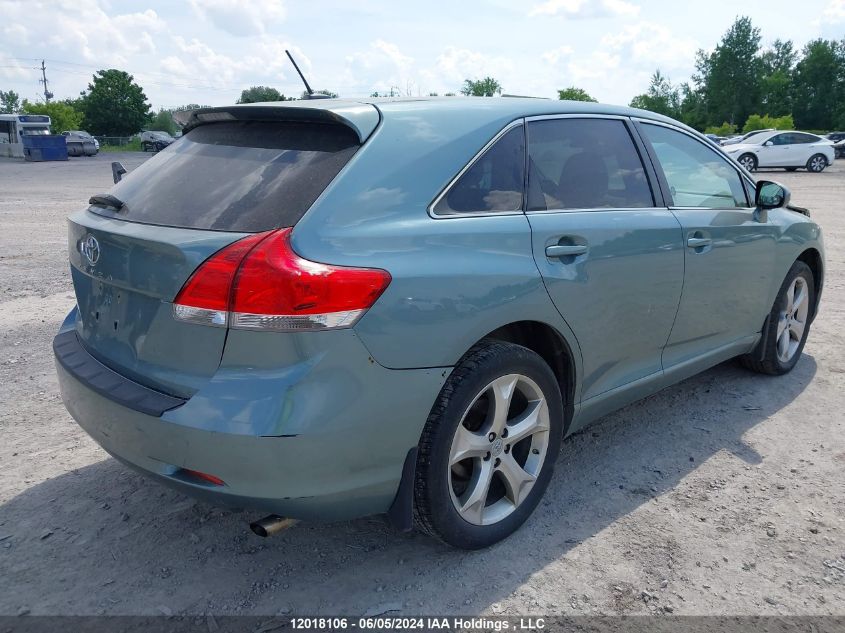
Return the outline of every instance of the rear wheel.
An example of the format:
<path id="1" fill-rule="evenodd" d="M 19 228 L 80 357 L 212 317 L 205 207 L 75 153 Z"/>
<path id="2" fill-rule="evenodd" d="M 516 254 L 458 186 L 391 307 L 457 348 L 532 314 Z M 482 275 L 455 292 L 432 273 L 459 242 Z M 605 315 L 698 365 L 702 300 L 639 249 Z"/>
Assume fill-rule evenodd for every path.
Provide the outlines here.
<path id="1" fill-rule="evenodd" d="M 827 165 L 827 159 L 824 155 L 820 154 L 815 155 L 811 156 L 806 165 L 807 170 L 811 172 L 818 173 L 822 172 Z"/>
<path id="2" fill-rule="evenodd" d="M 469 351 L 447 380 L 429 416 L 420 442 L 415 481 L 415 522 L 421 530 L 455 547 L 473 549 L 489 546 L 515 532 L 534 510 L 550 480 L 563 429 L 563 405 L 557 381 L 549 366 L 533 351 L 514 344 L 497 341 L 484 341 Z"/>
<path id="3" fill-rule="evenodd" d="M 741 357 L 742 363 L 748 368 L 759 373 L 778 375 L 788 373 L 794 367 L 801 355 L 809 332 L 811 311 L 815 300 L 814 278 L 810 269 L 804 262 L 796 261 L 785 278 L 768 319 L 768 331 L 764 333 L 765 346 L 761 354 L 759 349 L 751 354 Z"/>
<path id="4" fill-rule="evenodd" d="M 744 154 L 739 157 L 738 163 L 748 171 L 754 171 L 757 167 L 758 163 L 757 159 L 754 155 L 749 153 L 750 154 Z"/>

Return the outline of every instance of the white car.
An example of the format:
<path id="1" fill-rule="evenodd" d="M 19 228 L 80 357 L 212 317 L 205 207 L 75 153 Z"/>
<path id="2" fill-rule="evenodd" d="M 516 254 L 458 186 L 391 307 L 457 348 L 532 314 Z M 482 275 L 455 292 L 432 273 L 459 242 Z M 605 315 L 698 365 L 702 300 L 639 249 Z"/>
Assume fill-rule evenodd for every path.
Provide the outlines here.
<path id="1" fill-rule="evenodd" d="M 763 132 L 776 131 L 770 127 L 769 129 L 757 130 L 741 135 L 734 136 L 723 140 L 719 144 L 723 146 L 738 144 L 743 143 L 747 139 L 753 135 Z"/>
<path id="2" fill-rule="evenodd" d="M 818 173 L 834 162 L 835 154 L 832 142 L 813 134 L 795 131 L 765 131 L 750 136 L 741 143 L 723 147 L 724 151 L 746 169 L 752 171 L 760 167 L 777 167 L 792 171 L 801 168 Z"/>

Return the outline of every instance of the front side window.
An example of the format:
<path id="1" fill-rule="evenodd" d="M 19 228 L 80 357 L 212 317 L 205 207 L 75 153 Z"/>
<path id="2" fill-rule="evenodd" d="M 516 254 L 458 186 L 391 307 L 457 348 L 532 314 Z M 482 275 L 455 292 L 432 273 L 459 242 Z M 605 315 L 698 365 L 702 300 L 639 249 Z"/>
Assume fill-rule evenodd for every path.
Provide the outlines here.
<path id="1" fill-rule="evenodd" d="M 794 144 L 796 141 L 793 134 L 789 133 L 783 133 L 777 135 L 770 139 L 774 145 L 787 145 Z"/>
<path id="2" fill-rule="evenodd" d="M 525 147 L 523 127 L 521 125 L 508 131 L 486 150 L 434 205 L 433 212 L 438 215 L 454 215 L 475 213 L 520 211 L 522 209 L 524 180 Z"/>
<path id="3" fill-rule="evenodd" d="M 642 163 L 624 122 L 620 120 L 592 118 L 564 118 L 529 122 L 528 127 L 529 165 L 528 210 L 623 208 L 653 207 L 654 202 Z"/>
<path id="4" fill-rule="evenodd" d="M 682 207 L 725 208 L 747 207 L 748 203 L 740 174 L 728 161 L 716 151 L 686 134 L 663 126 L 645 123 L 641 127 L 646 137 L 651 143 L 670 190 L 673 206 Z"/>

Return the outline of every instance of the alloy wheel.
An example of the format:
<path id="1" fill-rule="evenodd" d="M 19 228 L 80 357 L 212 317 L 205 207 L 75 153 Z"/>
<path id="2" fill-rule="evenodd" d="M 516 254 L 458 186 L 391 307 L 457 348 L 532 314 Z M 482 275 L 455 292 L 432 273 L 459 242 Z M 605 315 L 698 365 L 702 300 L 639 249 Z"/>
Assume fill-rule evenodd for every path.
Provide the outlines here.
<path id="1" fill-rule="evenodd" d="M 744 155 L 746 156 L 741 157 L 739 161 L 742 166 L 748 171 L 752 171 L 756 168 L 756 163 L 753 157 L 749 155 Z"/>
<path id="2" fill-rule="evenodd" d="M 814 172 L 821 172 L 826 165 L 826 159 L 819 155 L 812 157 L 810 164 L 810 170 Z"/>
<path id="3" fill-rule="evenodd" d="M 779 315 L 776 339 L 776 346 L 778 358 L 781 362 L 789 362 L 798 350 L 806 328 L 809 311 L 809 297 L 807 283 L 805 279 L 799 276 L 794 279 L 787 290 L 785 304 Z"/>
<path id="4" fill-rule="evenodd" d="M 522 374 L 509 374 L 492 381 L 477 395 L 465 413 L 456 430 L 450 449 L 448 469 L 451 499 L 460 516 L 468 522 L 477 525 L 489 525 L 499 522 L 516 510 L 529 494 L 541 471 L 549 444 L 549 409 L 542 391 L 534 381 Z"/>

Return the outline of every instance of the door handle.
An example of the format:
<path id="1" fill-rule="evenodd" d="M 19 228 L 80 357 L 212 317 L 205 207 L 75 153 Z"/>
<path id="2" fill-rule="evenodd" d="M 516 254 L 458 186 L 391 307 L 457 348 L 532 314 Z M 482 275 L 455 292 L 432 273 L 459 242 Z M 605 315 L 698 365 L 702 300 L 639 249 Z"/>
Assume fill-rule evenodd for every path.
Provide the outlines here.
<path id="1" fill-rule="evenodd" d="M 588 249 L 587 245 L 579 245 L 553 245 L 547 246 L 545 251 L 548 258 L 553 258 L 580 255 L 586 253 Z"/>
<path id="2" fill-rule="evenodd" d="M 706 238 L 690 237 L 687 242 L 688 247 L 693 248 L 697 248 L 709 246 L 712 244 L 712 240 L 710 238 Z"/>

